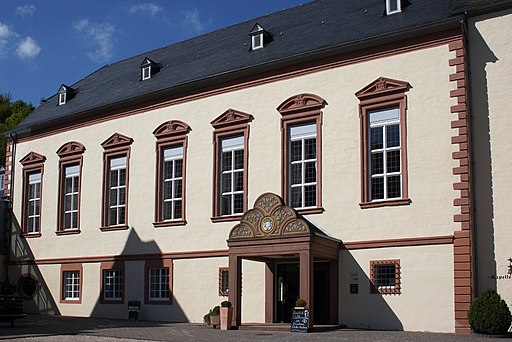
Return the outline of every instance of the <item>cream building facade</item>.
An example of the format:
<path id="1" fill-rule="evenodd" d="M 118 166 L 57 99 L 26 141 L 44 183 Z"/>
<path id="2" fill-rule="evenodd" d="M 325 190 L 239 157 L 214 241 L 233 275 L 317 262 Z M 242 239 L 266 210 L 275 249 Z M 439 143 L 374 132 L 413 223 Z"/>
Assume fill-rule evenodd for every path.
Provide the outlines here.
<path id="1" fill-rule="evenodd" d="M 365 7 L 378 29 L 340 42 L 323 31 L 315 33 L 316 21 L 342 29 L 345 16 L 358 20 L 359 7 L 339 12 L 340 1 L 321 0 L 285 11 L 109 65 L 70 87 L 62 85 L 57 95 L 47 100 L 13 133 L 8 150 L 6 190 L 13 209 L 10 278 L 26 298 L 26 311 L 76 316 L 127 319 L 127 301 L 141 300 L 141 319 L 200 323 L 210 308 L 229 298 L 235 307 L 234 324 L 288 322 L 295 298 L 307 299 L 313 324 L 334 324 L 357 328 L 451 332 L 468 332 L 467 313 L 471 299 L 486 287 L 495 288 L 510 305 L 512 298 L 508 247 L 512 238 L 507 226 L 508 119 L 507 76 L 511 74 L 511 2 L 437 1 L 427 13 L 423 3 L 411 1 L 409 5 L 391 1 L 368 1 Z M 216 52 L 204 57 L 214 70 L 202 78 L 172 81 L 174 70 L 193 68 L 193 64 L 172 65 L 174 56 L 194 54 L 195 40 L 205 39 L 212 44 L 223 35 L 245 47 L 238 57 L 249 65 L 223 66 L 230 70 L 218 70 Z M 280 56 L 272 51 L 289 48 L 283 37 L 293 36 L 295 27 L 305 29 L 298 48 Z M 92 105 L 93 87 L 102 89 L 105 96 Z M 134 80 L 126 80 L 128 67 L 141 74 Z M 325 40 L 314 46 L 316 33 Z"/>

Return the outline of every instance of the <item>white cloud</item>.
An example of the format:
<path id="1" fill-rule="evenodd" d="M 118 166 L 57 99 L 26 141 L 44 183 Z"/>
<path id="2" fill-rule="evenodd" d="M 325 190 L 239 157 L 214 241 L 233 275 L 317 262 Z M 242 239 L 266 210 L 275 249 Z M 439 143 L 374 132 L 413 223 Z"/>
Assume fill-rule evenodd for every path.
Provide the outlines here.
<path id="1" fill-rule="evenodd" d="M 36 7 L 33 5 L 26 4 L 28 5 L 18 6 L 16 10 L 16 14 L 22 16 L 22 17 L 29 16 L 33 16 L 36 10 Z"/>
<path id="2" fill-rule="evenodd" d="M 16 54 L 22 59 L 32 59 L 36 57 L 40 52 L 41 48 L 35 40 L 30 37 L 27 37 L 19 43 L 17 48 L 16 50 Z"/>
<path id="3" fill-rule="evenodd" d="M 109 23 L 98 23 L 92 22 L 86 19 L 82 19 L 74 24 L 73 27 L 77 32 L 79 32 L 84 40 L 94 50 L 87 52 L 87 56 L 91 59 L 99 63 L 105 63 L 113 57 L 115 26 Z"/>
<path id="4" fill-rule="evenodd" d="M 204 26 L 199 17 L 199 13 L 197 9 L 195 9 L 195 10 L 183 12 L 184 17 L 183 21 L 182 21 L 186 28 L 190 29 L 192 31 L 197 34 L 203 31 Z"/>
<path id="5" fill-rule="evenodd" d="M 142 4 L 138 4 L 130 6 L 129 11 L 130 14 L 134 14 L 140 12 L 148 14 L 151 17 L 155 16 L 158 12 L 162 11 L 162 7 L 152 3 L 140 3 Z"/>
<path id="6" fill-rule="evenodd" d="M 7 25 L 0 22 L 0 58 L 1 58 L 5 57 L 8 53 L 8 45 L 9 39 L 12 35 L 12 33 L 10 29 Z"/>

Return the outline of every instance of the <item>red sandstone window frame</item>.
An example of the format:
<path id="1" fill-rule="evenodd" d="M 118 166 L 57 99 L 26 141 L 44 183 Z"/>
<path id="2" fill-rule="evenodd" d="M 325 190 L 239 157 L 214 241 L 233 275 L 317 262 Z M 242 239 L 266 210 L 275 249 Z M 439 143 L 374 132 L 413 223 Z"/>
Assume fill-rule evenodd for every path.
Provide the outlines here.
<path id="1" fill-rule="evenodd" d="M 254 119 L 252 115 L 233 109 L 229 109 L 211 122 L 214 129 L 213 136 L 213 186 L 212 213 L 211 222 L 221 222 L 236 221 L 240 219 L 248 207 L 247 199 L 248 185 L 249 137 L 249 123 Z M 243 208 L 242 213 L 230 215 L 221 215 L 221 170 L 222 140 L 237 137 L 243 137 L 244 143 L 244 150 L 243 201 Z"/>
<path id="2" fill-rule="evenodd" d="M 128 223 L 128 218 L 129 178 L 130 158 L 131 146 L 133 139 L 118 133 L 115 133 L 100 145 L 104 148 L 103 161 L 103 182 L 102 191 L 103 195 L 102 200 L 102 217 L 100 230 L 105 231 L 125 230 L 129 228 Z M 109 200 L 110 178 L 110 162 L 112 159 L 124 157 L 126 158 L 126 172 L 124 204 L 125 205 L 124 218 L 124 223 L 117 225 L 109 225 Z"/>
<path id="3" fill-rule="evenodd" d="M 401 274 L 400 259 L 395 259 L 393 260 L 374 260 L 370 261 L 370 294 L 376 294 L 397 295 L 401 294 Z M 376 279 L 378 276 L 376 270 L 377 266 L 390 266 L 394 267 L 395 281 L 395 286 L 379 286 Z"/>
<path id="4" fill-rule="evenodd" d="M 361 200 L 360 204 L 361 209 L 389 206 L 409 205 L 411 201 L 408 196 L 408 179 L 407 156 L 407 98 L 405 94 L 410 88 L 410 84 L 407 82 L 381 77 L 359 91 L 355 94 L 360 101 L 359 106 L 360 130 L 361 180 Z M 370 190 L 371 192 L 370 182 L 371 172 L 369 144 L 369 115 L 372 111 L 391 108 L 398 107 L 399 109 L 401 173 L 401 197 L 397 198 L 377 200 L 371 200 Z"/>
<path id="5" fill-rule="evenodd" d="M 155 129 L 153 133 L 156 139 L 156 157 L 155 212 L 155 222 L 152 224 L 157 228 L 162 227 L 181 226 L 186 225 L 186 172 L 187 158 L 188 134 L 191 130 L 190 126 L 182 121 L 174 120 L 163 123 Z M 182 195 L 181 218 L 177 219 L 164 220 L 162 203 L 163 193 L 163 176 L 164 150 L 170 148 L 174 148 L 179 147 L 183 148 L 182 167 Z"/>
<path id="6" fill-rule="evenodd" d="M 293 96 L 284 101 L 277 109 L 281 115 L 281 148 L 282 154 L 281 159 L 282 163 L 281 188 L 282 196 L 286 204 L 291 206 L 290 162 L 290 131 L 292 127 L 312 124 L 316 125 L 316 205 L 311 207 L 295 208 L 300 214 L 312 214 L 321 213 L 324 211 L 322 203 L 322 132 L 323 114 L 322 110 L 327 103 L 324 99 L 317 95 L 305 93 Z"/>
<path id="7" fill-rule="evenodd" d="M 144 268 L 144 304 L 165 305 L 172 305 L 173 303 L 173 259 L 157 259 L 155 260 L 146 260 Z M 161 269 L 167 267 L 169 275 L 169 282 L 168 286 L 169 294 L 169 298 L 166 300 L 155 300 L 150 298 L 150 284 L 149 286 L 150 277 L 149 275 L 150 269 Z"/>
<path id="8" fill-rule="evenodd" d="M 223 277 L 227 272 L 228 281 L 227 286 L 229 286 L 229 268 L 225 267 L 221 267 L 220 269 L 219 267 L 219 280 L 218 295 L 221 296 L 228 296 L 229 294 L 229 287 L 226 288 L 223 283 Z"/>
<path id="9" fill-rule="evenodd" d="M 102 262 L 100 268 L 100 285 L 101 283 L 100 289 L 101 293 L 100 298 L 100 304 L 124 304 L 125 300 L 125 263 L 122 261 L 114 261 L 112 262 Z M 111 271 L 114 270 L 119 270 L 121 273 L 121 299 L 115 299 L 105 298 L 105 271 Z"/>
<path id="10" fill-rule="evenodd" d="M 43 186 L 44 164 L 46 157 L 35 152 L 30 152 L 23 158 L 20 161 L 23 167 L 23 171 L 22 214 L 22 230 L 21 232 L 22 236 L 27 238 L 40 237 L 41 235 L 42 222 L 43 196 Z M 28 233 L 28 209 L 29 205 L 28 202 L 30 198 L 28 191 L 29 191 L 29 177 L 33 174 L 40 174 L 39 208 L 39 219 L 36 232 Z"/>
<path id="11" fill-rule="evenodd" d="M 58 213 L 57 228 L 56 235 L 80 234 L 80 218 L 81 186 L 82 172 L 83 154 L 85 151 L 85 147 L 80 143 L 72 141 L 63 145 L 57 150 L 57 154 L 60 158 L 59 163 L 59 177 L 58 200 Z M 65 229 L 64 224 L 64 217 L 65 213 L 64 211 L 65 191 L 66 167 L 79 166 L 78 185 L 78 195 L 77 228 Z"/>
<path id="12" fill-rule="evenodd" d="M 77 263 L 73 264 L 61 264 L 60 275 L 60 303 L 78 304 L 82 304 L 83 292 L 83 283 L 84 285 L 83 276 L 83 268 L 81 263 Z M 64 278 L 66 272 L 78 272 L 79 278 L 79 295 L 78 299 L 66 299 L 65 294 L 65 276 Z"/>

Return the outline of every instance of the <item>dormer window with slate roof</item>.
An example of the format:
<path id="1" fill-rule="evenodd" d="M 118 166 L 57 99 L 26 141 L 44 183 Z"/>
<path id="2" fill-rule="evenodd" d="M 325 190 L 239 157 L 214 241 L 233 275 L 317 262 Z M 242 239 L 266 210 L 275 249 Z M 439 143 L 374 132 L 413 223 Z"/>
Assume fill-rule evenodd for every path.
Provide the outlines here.
<path id="1" fill-rule="evenodd" d="M 69 100 L 73 98 L 75 94 L 76 93 L 74 89 L 63 84 L 62 84 L 58 91 L 58 106 L 66 104 Z"/>
<path id="2" fill-rule="evenodd" d="M 146 57 L 140 67 L 141 69 L 141 80 L 147 80 L 149 79 L 160 70 L 159 65 L 153 61 L 149 58 Z"/>
<path id="3" fill-rule="evenodd" d="M 256 24 L 252 29 L 250 32 L 252 50 L 254 50 L 259 49 L 264 47 L 264 45 L 270 36 L 267 31 L 266 31 L 258 24 Z"/>
<path id="4" fill-rule="evenodd" d="M 386 14 L 388 15 L 401 12 L 401 0 L 386 0 Z"/>

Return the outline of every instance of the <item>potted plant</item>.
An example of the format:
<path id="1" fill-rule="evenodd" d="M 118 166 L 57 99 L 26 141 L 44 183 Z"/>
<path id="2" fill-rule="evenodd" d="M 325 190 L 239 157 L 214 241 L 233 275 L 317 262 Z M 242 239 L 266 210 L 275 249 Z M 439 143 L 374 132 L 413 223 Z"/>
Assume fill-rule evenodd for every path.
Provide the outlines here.
<path id="1" fill-rule="evenodd" d="M 303 299 L 302 298 L 298 298 L 295 303 L 295 307 L 298 308 L 305 308 L 307 306 L 307 302 Z"/>
<path id="2" fill-rule="evenodd" d="M 220 325 L 220 307 L 218 306 L 213 307 L 215 308 L 210 309 L 210 310 L 203 318 L 204 322 L 209 325 L 211 325 L 215 330 L 216 326 Z"/>
<path id="3" fill-rule="evenodd" d="M 223 301 L 221 304 L 220 313 L 220 320 L 221 330 L 230 330 L 231 328 L 231 324 L 233 311 L 231 302 L 227 301 Z"/>
<path id="4" fill-rule="evenodd" d="M 473 333 L 488 335 L 506 335 L 511 324 L 512 320 L 512 316 L 507 304 L 495 290 L 487 289 L 474 299 L 470 307 L 468 314 L 468 319 Z"/>

